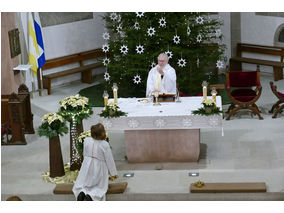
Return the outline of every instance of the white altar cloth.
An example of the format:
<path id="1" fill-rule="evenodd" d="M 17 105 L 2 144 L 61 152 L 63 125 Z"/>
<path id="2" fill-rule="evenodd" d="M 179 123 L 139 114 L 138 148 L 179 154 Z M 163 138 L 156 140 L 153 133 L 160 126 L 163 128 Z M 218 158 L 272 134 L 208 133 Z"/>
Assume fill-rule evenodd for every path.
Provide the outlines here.
<path id="1" fill-rule="evenodd" d="M 191 112 L 201 107 L 202 107 L 202 101 L 203 97 L 180 97 L 181 103 L 171 102 L 161 102 L 161 106 L 153 106 L 153 102 L 150 101 L 146 103 L 137 101 L 144 98 L 118 98 L 118 105 L 122 111 L 128 113 L 127 116 L 122 116 L 118 118 L 113 118 L 109 119 L 105 118 L 100 118 L 99 121 L 105 126 L 106 130 L 135 130 L 158 129 L 190 129 L 211 128 L 222 127 L 222 114 L 216 115 L 207 116 L 193 115 Z M 221 97 L 217 95 L 216 99 L 218 107 L 222 110 Z M 111 98 L 109 101 L 113 101 Z M 210 96 L 207 98 L 211 98 Z"/>

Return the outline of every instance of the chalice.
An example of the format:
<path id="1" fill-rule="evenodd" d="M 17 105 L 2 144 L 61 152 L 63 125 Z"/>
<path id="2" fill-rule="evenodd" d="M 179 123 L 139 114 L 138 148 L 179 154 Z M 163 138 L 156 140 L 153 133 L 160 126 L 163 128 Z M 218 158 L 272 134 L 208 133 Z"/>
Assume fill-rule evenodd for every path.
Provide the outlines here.
<path id="1" fill-rule="evenodd" d="M 160 106 L 161 105 L 158 101 L 159 92 L 157 91 L 155 91 L 154 94 L 155 99 L 155 103 L 152 105 L 156 106 Z"/>

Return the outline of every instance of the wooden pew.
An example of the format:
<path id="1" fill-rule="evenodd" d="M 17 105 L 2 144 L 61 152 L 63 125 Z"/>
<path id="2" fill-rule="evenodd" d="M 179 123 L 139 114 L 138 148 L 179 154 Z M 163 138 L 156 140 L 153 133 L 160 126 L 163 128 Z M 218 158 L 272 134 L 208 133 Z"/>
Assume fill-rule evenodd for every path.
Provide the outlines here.
<path id="1" fill-rule="evenodd" d="M 238 71 L 242 70 L 242 63 L 246 63 L 260 65 L 271 66 L 273 67 L 273 71 L 274 79 L 275 81 L 283 79 L 283 71 L 284 65 L 283 61 L 284 55 L 284 47 L 269 46 L 263 45 L 259 45 L 243 43 L 238 43 L 237 46 L 237 53 L 236 57 L 234 57 L 230 58 L 230 70 L 233 71 Z M 268 55 L 277 56 L 281 59 L 279 61 L 275 61 L 259 59 L 254 58 L 244 57 L 242 55 L 243 52 L 250 53 L 255 53 L 261 55 Z"/>
<path id="2" fill-rule="evenodd" d="M 90 64 L 86 65 L 83 64 L 83 61 L 90 59 L 98 58 L 101 57 L 105 56 L 105 53 L 99 48 L 100 49 L 96 49 L 89 51 L 83 52 L 65 56 L 51 59 L 47 60 L 45 65 L 42 67 L 43 73 L 43 88 L 48 89 L 48 93 L 50 96 L 51 92 L 51 83 L 52 79 L 55 79 L 70 75 L 76 74 L 77 73 L 81 73 L 81 81 L 85 83 L 92 83 L 92 69 L 97 69 L 95 68 L 103 67 L 103 63 L 101 62 L 94 62 Z M 75 63 L 79 63 L 79 67 L 77 67 L 60 71 L 56 72 L 57 73 L 44 74 L 45 70 L 70 64 L 74 64 Z"/>

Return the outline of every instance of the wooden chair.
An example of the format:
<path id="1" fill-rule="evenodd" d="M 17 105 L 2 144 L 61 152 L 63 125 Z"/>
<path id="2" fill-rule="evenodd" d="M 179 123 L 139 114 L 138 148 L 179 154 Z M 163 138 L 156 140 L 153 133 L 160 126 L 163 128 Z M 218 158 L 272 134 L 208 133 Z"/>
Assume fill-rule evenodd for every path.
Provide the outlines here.
<path id="1" fill-rule="evenodd" d="M 277 86 L 273 84 L 272 80 L 270 83 L 270 86 L 272 91 L 278 99 L 278 101 L 274 104 L 269 112 L 269 113 L 273 113 L 274 112 L 273 116 L 272 117 L 272 118 L 276 118 L 278 113 L 281 113 L 283 111 L 284 105 L 284 94 L 277 91 Z M 275 109 L 275 113 L 274 111 Z"/>
<path id="2" fill-rule="evenodd" d="M 254 115 L 258 115 L 259 119 L 261 120 L 264 118 L 260 115 L 260 111 L 255 103 L 260 97 L 262 91 L 262 87 L 260 83 L 260 75 L 259 70 L 255 71 L 233 71 L 229 72 L 227 68 L 226 77 L 227 82 L 226 87 L 230 99 L 231 99 L 232 103 L 227 111 L 228 115 L 226 120 L 229 120 L 231 116 L 236 114 L 236 112 L 243 109 L 247 109 L 252 111 Z"/>

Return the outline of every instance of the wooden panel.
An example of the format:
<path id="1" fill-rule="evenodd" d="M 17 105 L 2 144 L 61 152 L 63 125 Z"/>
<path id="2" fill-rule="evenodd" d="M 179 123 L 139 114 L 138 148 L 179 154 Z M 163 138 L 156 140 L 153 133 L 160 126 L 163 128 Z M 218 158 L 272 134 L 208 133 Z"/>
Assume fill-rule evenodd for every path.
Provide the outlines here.
<path id="1" fill-rule="evenodd" d="M 128 183 L 126 182 L 122 182 L 120 183 L 111 183 L 109 184 L 107 194 L 113 194 L 122 193 L 126 190 Z M 73 193 L 72 189 L 74 184 L 56 184 L 56 186 L 53 191 L 54 194 L 73 194 Z"/>
<path id="2" fill-rule="evenodd" d="M 9 114 L 8 105 L 9 99 L 9 95 L 1 95 L 1 124 L 3 124 L 9 122 Z"/>
<path id="3" fill-rule="evenodd" d="M 228 183 L 224 183 L 220 182 L 222 183 L 205 183 L 203 187 L 199 188 L 193 185 L 195 184 L 193 182 L 190 186 L 190 192 L 193 193 L 231 193 L 250 192 L 266 192 L 266 184 L 263 182 L 244 182 Z"/>

